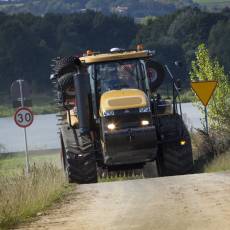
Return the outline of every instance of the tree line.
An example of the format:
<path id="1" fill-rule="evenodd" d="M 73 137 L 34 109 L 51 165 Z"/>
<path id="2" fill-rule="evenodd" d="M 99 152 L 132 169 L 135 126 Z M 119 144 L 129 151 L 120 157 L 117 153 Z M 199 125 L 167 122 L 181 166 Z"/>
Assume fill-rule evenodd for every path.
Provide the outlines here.
<path id="1" fill-rule="evenodd" d="M 48 14 L 43 17 L 37 17 L 30 14 L 20 14 L 11 16 L 0 13 L 0 78 L 1 82 L 0 86 L 0 90 L 7 90 L 13 80 L 20 78 L 28 80 L 33 86 L 33 90 L 48 90 L 50 87 L 48 83 L 49 79 L 51 59 L 58 56 L 81 55 L 84 50 L 91 49 L 98 51 L 104 51 L 108 50 L 113 46 L 128 48 L 130 43 L 136 35 L 138 28 L 133 19 L 128 17 L 119 17 L 115 15 L 110 16 L 106 16 L 100 13 L 89 11 L 90 12 L 65 15 L 57 14 Z"/>
<path id="2" fill-rule="evenodd" d="M 197 47 L 200 43 L 204 43 L 208 46 L 210 54 L 218 59 L 224 66 L 226 72 L 230 72 L 230 10 L 225 10 L 220 13 L 213 13 L 203 12 L 198 9 L 187 8 L 179 11 L 172 14 L 155 18 L 147 18 L 143 24 L 136 24 L 133 18 L 114 15 L 107 16 L 98 12 L 88 11 L 83 13 L 65 14 L 47 14 L 42 17 L 29 14 L 6 15 L 0 12 L 0 91 L 8 91 L 12 81 L 19 78 L 23 78 L 29 81 L 32 85 L 34 91 L 50 91 L 49 76 L 51 70 L 50 66 L 52 58 L 59 56 L 75 55 L 79 55 L 88 49 L 92 49 L 96 51 L 107 51 L 112 47 L 133 48 L 139 43 L 143 43 L 146 49 L 152 49 L 156 50 L 156 59 L 168 65 L 183 79 L 187 79 L 188 73 Z M 184 63 L 183 68 L 177 71 L 172 63 L 178 60 Z"/>
<path id="3" fill-rule="evenodd" d="M 184 80 L 191 68 L 191 62 L 195 57 L 195 53 L 198 46 L 202 43 L 206 44 L 212 57 L 216 57 L 225 68 L 226 73 L 230 71 L 230 10 L 226 9 L 219 13 L 204 12 L 197 8 L 185 8 L 172 14 L 156 18 L 147 18 L 144 25 L 139 29 L 134 43 L 143 43 L 147 49 L 152 49 L 156 50 L 156 58 L 161 61 L 168 64 L 173 70 L 175 61 L 179 60 L 184 64 L 182 69 L 179 72 Z"/>
<path id="4" fill-rule="evenodd" d="M 11 14 L 27 12 L 36 15 L 43 15 L 47 13 L 73 13 L 78 12 L 84 9 L 89 9 L 99 11 L 105 14 L 109 14 L 114 11 L 114 8 L 119 7 L 124 7 L 124 8 L 117 9 L 117 12 L 128 15 L 134 17 L 143 17 L 147 15 L 163 15 L 174 11 L 177 9 L 182 7 L 195 5 L 192 0 L 77 0 L 79 1 L 73 0 L 19 0 L 15 1 L 0 2 L 0 11 Z"/>

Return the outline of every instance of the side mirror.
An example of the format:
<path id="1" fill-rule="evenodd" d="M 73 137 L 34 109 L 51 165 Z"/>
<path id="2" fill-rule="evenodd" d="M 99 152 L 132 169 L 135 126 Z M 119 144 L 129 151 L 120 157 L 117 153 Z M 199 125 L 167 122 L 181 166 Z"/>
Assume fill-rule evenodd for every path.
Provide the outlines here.
<path id="1" fill-rule="evenodd" d="M 159 63 L 152 60 L 147 60 L 146 63 L 147 75 L 151 92 L 155 91 L 162 83 L 164 79 L 165 75 L 164 67 Z"/>

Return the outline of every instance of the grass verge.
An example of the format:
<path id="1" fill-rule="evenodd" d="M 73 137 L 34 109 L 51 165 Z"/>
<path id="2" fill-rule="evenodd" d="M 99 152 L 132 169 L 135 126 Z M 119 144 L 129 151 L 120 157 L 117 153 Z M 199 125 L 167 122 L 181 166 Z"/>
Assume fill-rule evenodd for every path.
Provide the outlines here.
<path id="1" fill-rule="evenodd" d="M 225 133 L 211 130 L 208 136 L 204 131 L 200 130 L 197 130 L 197 132 L 191 134 L 193 146 L 193 157 L 195 162 L 195 166 L 196 172 L 200 173 L 205 172 L 214 172 L 230 170 L 230 139 L 229 132 Z"/>
<path id="2" fill-rule="evenodd" d="M 210 173 L 208 172 L 214 172 L 225 171 L 230 170 L 230 150 L 228 150 L 228 151 L 220 155 L 214 157 L 214 159 L 204 167 L 204 172 Z"/>
<path id="3" fill-rule="evenodd" d="M 38 212 L 42 212 L 54 202 L 59 200 L 72 188 L 68 185 L 61 169 L 60 168 L 60 164 L 59 155 L 56 150 L 46 150 L 48 151 L 41 152 L 37 151 L 30 154 L 30 163 L 31 167 L 30 174 L 26 177 L 24 170 L 25 158 L 24 153 L 17 153 L 0 155 L 0 229 L 8 229 L 20 223 L 30 219 L 30 217 L 36 216 Z"/>
<path id="4" fill-rule="evenodd" d="M 27 177 L 23 171 L 12 176 L 0 176 L 0 229 L 7 229 L 18 224 L 19 223 L 25 221 L 30 217 L 36 216 L 37 213 L 42 211 L 49 206 L 54 202 L 60 199 L 66 192 L 68 187 L 64 176 L 62 171 L 52 164 L 45 163 L 41 166 L 33 166 L 29 175 Z"/>

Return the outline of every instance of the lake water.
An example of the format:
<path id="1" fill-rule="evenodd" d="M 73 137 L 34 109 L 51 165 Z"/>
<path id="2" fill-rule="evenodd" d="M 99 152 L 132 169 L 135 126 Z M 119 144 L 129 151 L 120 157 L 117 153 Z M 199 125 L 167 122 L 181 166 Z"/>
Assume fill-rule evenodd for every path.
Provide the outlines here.
<path id="1" fill-rule="evenodd" d="M 60 147 L 59 138 L 57 132 L 58 132 L 57 123 L 57 119 L 55 114 L 51 114 L 47 115 L 35 115 L 33 124 L 27 129 L 28 142 L 28 146 L 29 150 L 37 150 L 54 149 Z M 0 118 L 0 144 L 4 148 L 0 147 L 0 152 L 13 152 L 24 151 L 25 147 L 24 138 L 24 130 L 16 125 L 12 117 L 6 118 Z M 183 116 L 185 120 L 189 127 L 201 128 L 200 116 L 200 112 L 190 103 L 186 103 L 182 105 Z"/>
<path id="2" fill-rule="evenodd" d="M 29 150 L 33 150 L 50 149 L 59 148 L 59 141 L 57 131 L 58 133 L 57 123 L 57 119 L 55 114 L 50 114 L 48 115 L 37 115 L 34 117 L 34 121 L 32 125 L 27 128 L 28 146 Z M 25 147 L 24 138 L 24 130 L 18 127 L 14 122 L 13 118 L 9 117 L 7 118 L 0 118 L 0 143 L 4 148 L 4 152 L 11 152 L 24 151 Z"/>
<path id="3" fill-rule="evenodd" d="M 192 103 L 183 103 L 182 106 L 182 110 L 183 118 L 189 129 L 190 128 L 201 128 L 203 127 L 201 123 L 201 119 L 203 119 L 200 111 L 195 107 L 194 107 Z"/>

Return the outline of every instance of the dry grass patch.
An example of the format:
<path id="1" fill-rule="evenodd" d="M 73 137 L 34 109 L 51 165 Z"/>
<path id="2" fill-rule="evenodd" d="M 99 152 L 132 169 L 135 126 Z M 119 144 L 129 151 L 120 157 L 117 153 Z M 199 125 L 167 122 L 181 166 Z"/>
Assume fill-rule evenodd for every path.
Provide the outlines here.
<path id="1" fill-rule="evenodd" d="M 230 138 L 229 133 L 226 133 L 214 131 L 210 130 L 209 136 L 204 132 L 201 130 L 197 130 L 197 132 L 193 133 L 192 132 L 193 155 L 195 162 L 195 166 L 196 172 L 213 172 L 230 170 Z"/>
<path id="2" fill-rule="evenodd" d="M 0 229 L 6 229 L 26 220 L 28 217 L 35 216 L 39 212 L 43 210 L 61 197 L 65 192 L 67 187 L 66 180 L 62 172 L 55 166 L 51 164 L 45 164 L 42 166 L 33 166 L 31 169 L 30 175 L 26 176 L 23 172 L 15 174 L 14 176 L 1 176 L 0 179 Z"/>
<path id="3" fill-rule="evenodd" d="M 217 172 L 230 170 L 230 150 L 225 153 L 217 156 L 210 162 L 210 163 L 205 166 L 204 171 L 207 172 Z"/>

